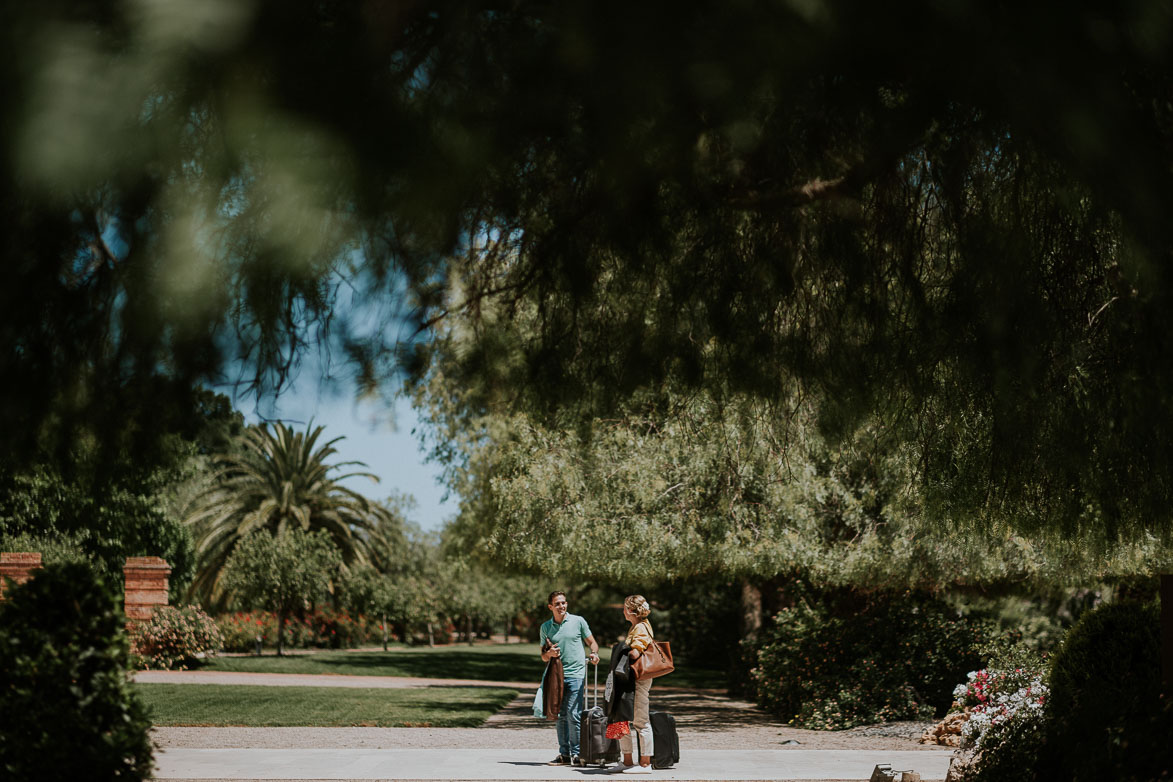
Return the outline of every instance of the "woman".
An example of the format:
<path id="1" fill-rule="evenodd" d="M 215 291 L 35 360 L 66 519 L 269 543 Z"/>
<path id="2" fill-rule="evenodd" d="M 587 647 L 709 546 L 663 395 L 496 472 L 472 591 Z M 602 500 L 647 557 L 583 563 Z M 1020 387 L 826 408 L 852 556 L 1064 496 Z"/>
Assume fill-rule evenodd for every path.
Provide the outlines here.
<path id="1" fill-rule="evenodd" d="M 630 733 L 620 737 L 620 746 L 623 753 L 623 774 L 651 774 L 651 760 L 653 752 L 653 736 L 649 718 L 649 699 L 652 679 L 635 681 L 634 708 L 632 731 L 638 733 L 640 754 L 638 766 L 633 760 L 633 740 Z M 652 630 L 648 617 L 650 613 L 650 605 L 642 595 L 631 595 L 624 600 L 623 615 L 632 624 L 624 642 L 630 647 L 629 656 L 633 662 L 639 658 L 652 642 Z"/>

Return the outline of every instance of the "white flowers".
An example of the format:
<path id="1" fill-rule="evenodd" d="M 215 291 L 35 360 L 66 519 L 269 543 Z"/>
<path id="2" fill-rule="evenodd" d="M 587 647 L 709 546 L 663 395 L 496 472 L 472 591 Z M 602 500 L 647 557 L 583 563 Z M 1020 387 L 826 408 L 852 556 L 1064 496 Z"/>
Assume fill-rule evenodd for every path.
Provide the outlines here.
<path id="1" fill-rule="evenodd" d="M 981 750 L 989 737 L 998 733 L 1000 728 L 1013 722 L 1038 720 L 1042 715 L 1049 689 L 1043 682 L 1042 674 L 1016 669 L 1011 671 L 983 670 L 969 673 L 965 684 L 958 685 L 953 693 L 958 703 L 969 708 L 969 716 L 962 728 L 963 745 Z"/>

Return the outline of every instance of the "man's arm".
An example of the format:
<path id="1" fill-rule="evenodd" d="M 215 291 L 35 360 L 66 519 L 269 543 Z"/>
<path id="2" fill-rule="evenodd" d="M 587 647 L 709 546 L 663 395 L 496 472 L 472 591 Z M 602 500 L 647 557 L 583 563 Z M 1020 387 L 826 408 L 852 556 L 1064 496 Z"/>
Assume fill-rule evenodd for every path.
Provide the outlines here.
<path id="1" fill-rule="evenodd" d="M 592 634 L 587 636 L 585 640 L 590 647 L 591 651 L 591 655 L 588 659 L 591 663 L 597 665 L 599 661 L 598 650 L 598 645 Z"/>

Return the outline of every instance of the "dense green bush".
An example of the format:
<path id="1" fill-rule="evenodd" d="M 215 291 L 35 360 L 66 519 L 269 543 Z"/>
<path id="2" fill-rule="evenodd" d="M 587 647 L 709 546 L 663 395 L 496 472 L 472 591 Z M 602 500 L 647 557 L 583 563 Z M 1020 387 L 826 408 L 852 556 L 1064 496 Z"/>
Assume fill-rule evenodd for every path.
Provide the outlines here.
<path id="1" fill-rule="evenodd" d="M 159 606 L 148 621 L 136 623 L 131 629 L 132 660 L 136 668 L 157 669 L 187 668 L 197 664 L 199 659 L 214 653 L 222 646 L 223 641 L 218 627 L 213 619 L 196 606 L 179 607 Z"/>
<path id="2" fill-rule="evenodd" d="M 924 595 L 905 594 L 872 597 L 826 596 L 820 600 L 803 600 L 781 611 L 763 630 L 751 675 L 758 702 L 797 726 L 820 729 L 837 729 L 889 720 L 924 719 L 943 714 L 950 704 L 954 684 L 981 663 L 976 647 L 985 630 L 982 621 L 958 619 L 944 602 Z"/>
<path id="3" fill-rule="evenodd" d="M 1038 770 L 1040 780 L 1153 780 L 1173 776 L 1173 712 L 1161 696 L 1159 620 L 1158 605 L 1123 602 L 1103 606 L 1083 616 L 1073 628 L 1052 660 L 1050 708 Z"/>
<path id="4" fill-rule="evenodd" d="M 176 438 L 168 438 L 167 455 L 153 466 L 120 457 L 103 464 L 89 446 L 81 445 L 77 462 L 69 465 L 35 464 L 17 470 L 0 468 L 0 537 L 25 546 L 3 550 L 41 551 L 48 565 L 61 541 L 68 547 L 78 546 L 101 579 L 113 588 L 121 586 L 126 556 L 160 555 L 172 568 L 169 578 L 170 595 L 174 600 L 190 582 L 196 557 L 189 529 L 165 510 L 165 496 L 171 493 L 192 446 Z"/>
<path id="5" fill-rule="evenodd" d="M 88 566 L 77 563 L 47 566 L 26 584 L 6 590 L 4 603 L 0 605 L 0 777 L 13 780 L 148 779 L 152 771 L 152 749 L 148 735 L 150 722 L 143 704 L 134 694 L 127 679 L 128 647 L 123 615 L 113 594 L 105 587 Z"/>

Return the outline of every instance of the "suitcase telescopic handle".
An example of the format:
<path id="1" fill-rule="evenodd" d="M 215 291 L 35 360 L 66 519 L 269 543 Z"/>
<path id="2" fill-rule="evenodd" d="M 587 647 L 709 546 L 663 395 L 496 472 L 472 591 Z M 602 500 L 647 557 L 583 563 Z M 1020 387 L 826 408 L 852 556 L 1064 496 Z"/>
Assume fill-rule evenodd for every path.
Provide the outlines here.
<path id="1" fill-rule="evenodd" d="M 593 666 L 594 670 L 594 686 L 593 703 L 593 707 L 597 707 L 598 703 L 598 665 L 596 664 Z"/>

